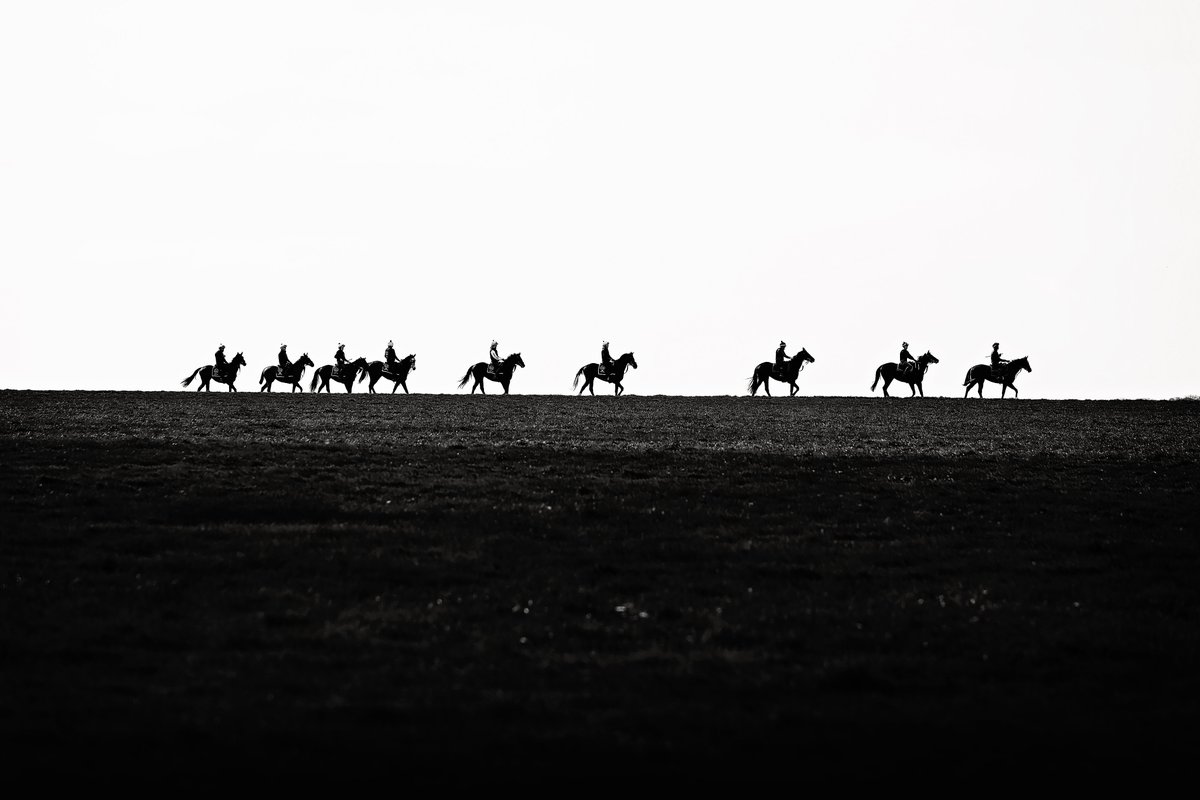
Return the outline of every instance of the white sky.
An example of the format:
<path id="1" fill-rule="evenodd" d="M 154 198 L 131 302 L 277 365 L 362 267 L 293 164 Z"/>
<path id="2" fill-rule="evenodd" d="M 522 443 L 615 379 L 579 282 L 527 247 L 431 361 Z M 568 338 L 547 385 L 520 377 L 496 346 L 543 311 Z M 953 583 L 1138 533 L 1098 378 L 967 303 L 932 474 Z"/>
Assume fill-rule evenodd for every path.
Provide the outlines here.
<path id="1" fill-rule="evenodd" d="M 867 394 L 876 365 L 896 358 L 902 339 L 941 358 L 926 381 L 928 394 L 960 394 L 965 368 L 984 360 L 996 339 L 1007 356 L 1029 355 L 1035 371 L 1018 379 L 1023 397 L 1168 397 L 1200 393 L 1200 319 L 1193 308 L 1200 296 L 1200 3 L 1192 2 L 620 2 L 52 2 L 31 0 L 0 5 L 0 344 L 3 387 L 172 389 L 222 343 L 251 362 L 240 388 L 252 391 L 282 342 L 327 364 L 340 339 L 352 354 L 380 358 L 387 339 L 419 357 L 410 390 L 450 393 L 468 365 L 484 358 L 492 337 L 529 363 L 513 382 L 516 393 L 569 392 L 572 376 L 610 338 L 614 354 L 634 349 L 642 368 L 626 381 L 630 393 L 736 394 L 781 338 L 817 356 L 800 380 L 804 394 Z"/>

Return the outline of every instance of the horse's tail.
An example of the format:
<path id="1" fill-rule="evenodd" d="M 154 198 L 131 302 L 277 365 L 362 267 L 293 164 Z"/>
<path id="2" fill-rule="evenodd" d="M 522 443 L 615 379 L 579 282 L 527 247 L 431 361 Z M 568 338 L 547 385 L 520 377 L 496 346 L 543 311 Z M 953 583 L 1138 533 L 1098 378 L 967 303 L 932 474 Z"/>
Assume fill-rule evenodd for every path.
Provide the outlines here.
<path id="1" fill-rule="evenodd" d="M 463 388 L 471 378 L 475 365 L 471 365 L 467 370 L 463 378 L 458 382 L 458 388 Z"/>
<path id="2" fill-rule="evenodd" d="M 965 376 L 963 386 L 968 386 L 971 382 L 971 375 L 974 368 L 969 368 Z"/>
<path id="3" fill-rule="evenodd" d="M 576 374 L 572 385 L 572 389 L 575 389 L 577 387 L 579 379 L 584 373 L 586 369 L 586 365 L 580 368 Z"/>
<path id="4" fill-rule="evenodd" d="M 358 378 L 358 382 L 361 383 L 367 377 L 369 370 L 369 365 L 363 368 Z"/>
<path id="5" fill-rule="evenodd" d="M 877 369 L 875 376 L 875 380 L 871 386 L 871 390 L 874 391 L 881 377 L 883 367 L 882 366 Z"/>
<path id="6" fill-rule="evenodd" d="M 204 367 L 200 367 L 195 370 L 189 377 L 181 381 L 181 385 L 186 388 L 193 381 L 197 375 Z"/>
<path id="7" fill-rule="evenodd" d="M 262 370 L 262 372 L 260 375 L 260 385 L 265 383 L 267 371 L 271 368 L 268 366 Z"/>
<path id="8" fill-rule="evenodd" d="M 317 386 L 320 376 L 320 368 L 314 370 L 314 375 L 310 384 L 310 391 L 315 390 Z"/>
<path id="9" fill-rule="evenodd" d="M 757 388 L 759 382 L 758 377 L 758 373 L 757 368 L 750 378 L 748 384 L 748 391 L 754 393 Z"/>

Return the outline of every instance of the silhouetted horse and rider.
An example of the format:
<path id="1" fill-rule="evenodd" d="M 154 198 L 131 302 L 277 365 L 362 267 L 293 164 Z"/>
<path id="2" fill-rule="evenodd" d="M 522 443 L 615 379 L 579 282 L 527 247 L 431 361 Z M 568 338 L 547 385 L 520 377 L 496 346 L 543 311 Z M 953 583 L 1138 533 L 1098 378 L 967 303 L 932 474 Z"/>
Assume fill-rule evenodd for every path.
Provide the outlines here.
<path id="1" fill-rule="evenodd" d="M 272 392 L 272 383 L 277 382 L 291 385 L 293 394 L 296 390 L 303 392 L 301 382 L 306 367 L 316 366 L 305 352 L 297 362 L 286 361 L 284 364 L 267 366 L 260 375 L 260 384 L 264 384 L 260 391 Z M 287 357 L 285 350 L 281 348 L 280 355 L 281 360 Z"/>
<path id="2" fill-rule="evenodd" d="M 978 395 L 981 399 L 984 382 L 988 381 L 1002 384 L 1001 399 L 1005 396 L 1007 389 L 1012 389 L 1015 397 L 1019 397 L 1019 393 L 1013 382 L 1019 373 L 1023 370 L 1032 372 L 1027 356 L 1012 360 L 1003 359 L 999 350 L 999 343 L 994 343 L 990 358 L 991 364 L 978 364 L 968 370 L 963 384 L 966 388 L 964 398 L 968 396 L 972 388 L 978 386 Z"/>
<path id="3" fill-rule="evenodd" d="M 498 354 L 498 343 L 493 341 L 489 352 L 490 362 L 479 362 L 468 368 L 464 376 L 457 385 L 461 389 L 474 377 L 471 389 L 472 395 L 478 387 L 481 393 L 486 394 L 483 382 L 484 378 L 501 383 L 505 395 L 509 394 L 509 387 L 516 367 L 526 367 L 520 353 L 514 353 L 501 360 Z"/>
<path id="4" fill-rule="evenodd" d="M 409 354 L 403 359 L 387 361 L 372 361 L 367 368 L 359 378 L 359 383 L 369 376 L 370 380 L 368 387 L 369 393 L 375 393 L 375 385 L 382 377 L 394 382 L 392 394 L 400 387 L 404 388 L 405 394 L 409 393 L 406 382 L 410 370 L 415 370 L 415 354 Z M 392 354 L 394 359 L 394 350 Z"/>
<path id="5" fill-rule="evenodd" d="M 228 391 L 237 392 L 234 384 L 241 366 L 246 366 L 246 362 L 241 352 L 237 353 L 231 362 L 227 362 L 224 353 L 224 347 L 222 343 L 214 355 L 215 365 L 209 365 L 198 368 L 187 378 L 180 382 L 182 386 L 187 387 L 199 374 L 200 380 L 197 391 L 211 391 L 209 382 L 214 380 L 228 385 Z"/>
<path id="6" fill-rule="evenodd" d="M 939 360 L 928 351 L 918 359 L 914 359 L 908 351 L 909 343 L 903 342 L 898 362 L 891 362 L 883 364 L 877 370 L 870 390 L 874 391 L 880 379 L 884 380 L 883 393 L 885 397 L 890 396 L 887 389 L 894 380 L 909 384 L 914 397 L 919 389 L 923 398 L 923 379 L 930 363 L 939 363 Z"/>
<path id="7" fill-rule="evenodd" d="M 310 387 L 317 392 L 325 390 L 328 394 L 331 390 L 329 384 L 331 380 L 341 383 L 346 389 L 347 393 L 351 393 L 353 384 L 361 371 L 366 371 L 369 363 L 362 356 L 350 363 L 344 352 L 345 345 L 340 343 L 334 357 L 335 365 L 325 365 L 315 371 Z"/>
<path id="8" fill-rule="evenodd" d="M 776 353 L 775 362 L 762 362 L 755 369 L 749 383 L 749 390 L 754 396 L 761 385 L 770 397 L 769 380 L 773 379 L 790 385 L 790 396 L 794 396 L 799 390 L 796 381 L 805 364 L 815 362 L 814 358 L 803 348 L 793 356 L 789 358 L 786 353 L 786 343 L 781 341 Z"/>
<path id="9" fill-rule="evenodd" d="M 573 390 L 578 384 L 580 376 L 584 377 L 584 384 L 579 390 L 580 396 L 586 389 L 594 396 L 594 381 L 597 379 L 614 384 L 614 394 L 619 397 L 624 391 L 622 380 L 629 366 L 639 368 L 632 352 L 626 353 L 614 361 L 608 351 L 609 342 L 603 342 L 601 352 L 601 362 L 587 364 L 578 370 L 572 385 Z"/>

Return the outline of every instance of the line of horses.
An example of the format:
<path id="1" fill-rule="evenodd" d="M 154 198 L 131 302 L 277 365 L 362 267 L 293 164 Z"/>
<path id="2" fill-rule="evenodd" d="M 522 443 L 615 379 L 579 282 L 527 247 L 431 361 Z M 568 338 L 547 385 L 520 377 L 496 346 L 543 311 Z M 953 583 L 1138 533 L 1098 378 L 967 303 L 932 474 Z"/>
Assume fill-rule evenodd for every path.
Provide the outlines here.
<path id="1" fill-rule="evenodd" d="M 361 357 L 353 361 L 317 368 L 306 352 L 296 361 L 285 366 L 273 365 L 264 368 L 260 375 L 260 392 L 270 392 L 274 383 L 290 385 L 292 392 L 303 392 L 302 381 L 307 367 L 315 368 L 309 386 L 311 391 L 329 393 L 331 381 L 340 384 L 351 394 L 354 384 L 369 379 L 368 392 L 375 393 L 375 385 L 383 378 L 393 382 L 392 394 L 401 388 L 408 394 L 407 379 L 416 364 L 415 353 L 393 362 L 371 361 Z M 766 360 L 756 366 L 747 386 L 752 397 L 762 387 L 769 397 L 771 380 L 788 384 L 790 398 L 799 392 L 797 381 L 806 364 L 815 363 L 815 358 L 805 348 L 780 365 Z M 1001 383 L 1001 399 L 1010 388 L 1016 397 L 1020 396 L 1013 382 L 1022 370 L 1032 372 L 1027 356 L 998 365 L 979 364 L 969 368 L 964 381 L 966 398 L 974 387 L 982 399 L 984 383 Z M 595 394 L 594 385 L 597 380 L 612 384 L 616 397 L 624 394 L 623 379 L 629 367 L 638 369 L 633 352 L 627 352 L 607 366 L 594 362 L 586 364 L 577 371 L 571 388 Z M 930 365 L 940 361 L 927 350 L 914 364 L 883 363 L 876 371 L 872 391 L 883 381 L 882 394 L 890 397 L 888 387 L 896 381 L 910 385 L 911 396 L 923 395 L 923 380 Z M 526 366 L 520 353 L 513 353 L 494 365 L 482 361 L 470 366 L 458 384 L 460 390 L 473 380 L 471 391 L 486 394 L 485 379 L 499 383 L 507 396 L 516 368 Z M 240 351 L 222 370 L 208 364 L 198 368 L 180 384 L 186 388 L 199 377 L 198 391 L 211 391 L 211 382 L 223 383 L 233 393 L 240 369 L 247 364 Z"/>

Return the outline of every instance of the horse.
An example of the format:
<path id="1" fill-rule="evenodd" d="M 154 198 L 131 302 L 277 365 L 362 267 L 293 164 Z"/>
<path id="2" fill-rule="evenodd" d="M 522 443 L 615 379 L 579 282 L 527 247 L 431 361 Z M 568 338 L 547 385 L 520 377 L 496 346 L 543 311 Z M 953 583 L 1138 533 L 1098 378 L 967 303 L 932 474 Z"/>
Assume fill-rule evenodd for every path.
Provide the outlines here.
<path id="1" fill-rule="evenodd" d="M 215 380 L 220 383 L 228 384 L 228 391 L 233 392 L 237 391 L 234 385 L 239 369 L 247 364 L 240 351 L 228 364 L 222 373 L 215 373 L 215 366 L 209 365 L 198 368 L 187 378 L 180 382 L 182 386 L 187 387 L 199 375 L 201 380 L 196 391 L 210 391 L 210 381 Z"/>
<path id="2" fill-rule="evenodd" d="M 316 366 L 305 352 L 296 362 L 289 363 L 286 368 L 275 365 L 265 367 L 260 376 L 260 384 L 265 384 L 260 389 L 260 393 L 264 391 L 271 392 L 273 382 L 291 384 L 293 394 L 297 389 L 303 393 L 301 382 L 306 366 Z"/>
<path id="3" fill-rule="evenodd" d="M 473 376 L 474 382 L 471 389 L 473 395 L 477 387 L 481 393 L 486 394 L 483 382 L 484 378 L 502 383 L 505 395 L 509 394 L 509 386 L 516 367 L 526 367 L 520 353 L 513 353 L 500 362 L 500 365 L 496 372 L 488 372 L 488 362 L 479 362 L 469 367 L 462 379 L 457 386 L 462 389 Z"/>
<path id="4" fill-rule="evenodd" d="M 354 361 L 341 365 L 341 374 L 336 377 L 332 376 L 333 365 L 325 365 L 315 371 L 314 376 L 310 384 L 310 389 L 319 392 L 323 388 L 328 394 L 330 390 L 329 383 L 331 378 L 345 386 L 347 393 L 351 393 L 353 384 L 360 370 L 366 370 L 368 366 L 366 358 L 360 357 Z M 318 381 L 321 385 L 318 389 Z"/>
<path id="5" fill-rule="evenodd" d="M 359 377 L 360 383 L 369 376 L 371 380 L 368 387 L 369 393 L 375 393 L 374 387 L 382 376 L 394 382 L 392 393 L 394 393 L 398 387 L 402 386 L 408 395 L 406 380 L 410 370 L 415 370 L 415 354 L 411 354 L 389 366 L 382 361 L 372 361 Z"/>
<path id="6" fill-rule="evenodd" d="M 966 388 L 964 399 L 968 396 L 972 388 L 977 385 L 979 398 L 982 398 L 982 391 L 985 380 L 1002 384 L 1002 399 L 1008 387 L 1012 389 L 1016 398 L 1019 394 L 1013 382 L 1021 370 L 1032 372 L 1027 356 L 1013 360 L 994 369 L 988 364 L 978 364 L 968 370 L 963 384 Z"/>
<path id="7" fill-rule="evenodd" d="M 874 391 L 880 379 L 884 379 L 883 392 L 885 397 L 889 397 L 888 390 L 889 385 L 895 380 L 910 384 L 913 397 L 919 389 L 923 398 L 923 379 L 930 363 L 939 363 L 939 360 L 928 351 L 917 359 L 917 367 L 901 369 L 899 364 L 894 362 L 885 363 L 877 369 L 874 382 L 870 389 Z"/>
<path id="8" fill-rule="evenodd" d="M 755 369 L 749 384 L 749 391 L 753 397 L 760 385 L 764 387 L 768 396 L 770 396 L 769 385 L 769 379 L 774 379 L 778 381 L 788 383 L 791 387 L 789 396 L 795 396 L 799 390 L 796 381 L 806 362 L 812 363 L 816 360 L 807 352 L 804 348 L 783 365 L 779 375 L 775 373 L 773 362 L 766 361 L 759 364 Z"/>
<path id="9" fill-rule="evenodd" d="M 584 384 L 579 391 L 580 396 L 586 388 L 594 396 L 593 382 L 598 377 L 602 380 L 614 384 L 614 391 L 616 396 L 623 394 L 624 390 L 621 382 L 629 366 L 637 369 L 638 365 L 632 352 L 627 352 L 617 359 L 607 373 L 602 376 L 598 375 L 598 363 L 590 363 L 580 368 L 575 377 L 572 387 L 573 389 L 578 385 L 581 375 L 585 380 Z"/>

